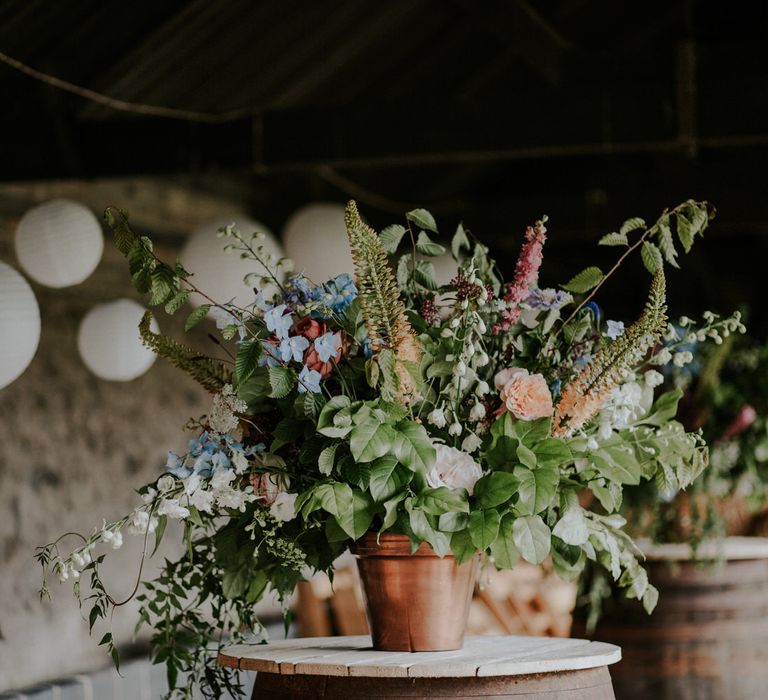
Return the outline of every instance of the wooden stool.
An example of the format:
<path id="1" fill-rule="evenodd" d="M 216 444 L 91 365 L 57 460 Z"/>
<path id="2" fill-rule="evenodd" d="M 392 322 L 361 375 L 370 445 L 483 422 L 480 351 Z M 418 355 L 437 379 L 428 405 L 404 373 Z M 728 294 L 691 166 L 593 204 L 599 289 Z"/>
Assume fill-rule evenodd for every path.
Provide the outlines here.
<path id="1" fill-rule="evenodd" d="M 276 700 L 333 698 L 337 700 L 362 700 L 366 698 L 453 698 L 509 697 L 518 700 L 616 700 L 607 666 L 621 660 L 620 648 L 613 645 L 583 640 L 514 636 L 467 637 L 463 650 L 415 653 L 374 651 L 369 636 L 280 640 L 266 645 L 240 645 L 223 650 L 219 657 L 220 665 L 258 673 L 252 696 L 253 700 L 272 699 Z"/>

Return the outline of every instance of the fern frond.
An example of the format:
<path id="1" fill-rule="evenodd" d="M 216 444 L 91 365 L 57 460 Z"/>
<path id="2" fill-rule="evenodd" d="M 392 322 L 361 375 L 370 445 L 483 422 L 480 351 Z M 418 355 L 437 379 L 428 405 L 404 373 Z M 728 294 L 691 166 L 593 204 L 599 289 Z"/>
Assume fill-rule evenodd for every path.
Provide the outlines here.
<path id="1" fill-rule="evenodd" d="M 641 315 L 622 335 L 601 348 L 583 371 L 565 387 L 553 417 L 553 435 L 558 436 L 569 434 L 581 427 L 601 409 L 611 392 L 622 380 L 623 373 L 636 365 L 661 336 L 666 324 L 666 284 L 663 268 L 659 268 L 652 281 L 648 299 Z"/>
<path id="2" fill-rule="evenodd" d="M 212 358 L 201 355 L 193 349 L 165 336 L 153 332 L 150 327 L 152 313 L 146 312 L 139 325 L 139 332 L 145 346 L 152 350 L 155 354 L 168 360 L 174 365 L 188 374 L 207 390 L 211 393 L 218 393 L 224 385 L 231 382 L 231 372 L 220 362 Z"/>
<path id="3" fill-rule="evenodd" d="M 378 354 L 385 350 L 392 350 L 396 359 L 394 381 L 400 389 L 396 398 L 407 403 L 415 392 L 414 383 L 403 362 L 419 362 L 421 355 L 420 348 L 406 315 L 406 310 L 399 294 L 399 289 L 385 250 L 375 231 L 361 220 L 355 201 L 349 201 L 345 211 L 345 223 L 355 268 L 355 273 L 358 296 L 369 340 L 374 353 Z"/>

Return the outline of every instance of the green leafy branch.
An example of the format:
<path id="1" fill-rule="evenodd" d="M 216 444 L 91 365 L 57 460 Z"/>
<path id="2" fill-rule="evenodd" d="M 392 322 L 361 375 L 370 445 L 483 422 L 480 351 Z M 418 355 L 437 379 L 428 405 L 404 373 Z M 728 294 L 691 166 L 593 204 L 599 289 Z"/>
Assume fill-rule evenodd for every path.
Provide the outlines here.
<path id="1" fill-rule="evenodd" d="M 672 233 L 673 221 L 677 238 L 685 253 L 690 252 L 696 235 L 702 236 L 709 223 L 716 214 L 715 208 L 706 201 L 688 200 L 670 210 L 666 210 L 652 226 L 648 227 L 643 219 L 636 217 L 626 220 L 619 231 L 607 234 L 599 241 L 599 245 L 608 246 L 622 246 L 627 247 L 606 275 L 597 267 L 589 267 L 574 276 L 563 288 L 574 293 L 583 293 L 590 292 L 563 322 L 561 329 L 573 320 L 579 312 L 597 293 L 602 286 L 617 270 L 628 256 L 640 248 L 642 261 L 649 272 L 654 275 L 662 268 L 665 262 L 675 267 L 679 267 L 677 260 L 678 254 Z M 629 235 L 637 230 L 643 232 L 634 243 L 630 244 Z"/>

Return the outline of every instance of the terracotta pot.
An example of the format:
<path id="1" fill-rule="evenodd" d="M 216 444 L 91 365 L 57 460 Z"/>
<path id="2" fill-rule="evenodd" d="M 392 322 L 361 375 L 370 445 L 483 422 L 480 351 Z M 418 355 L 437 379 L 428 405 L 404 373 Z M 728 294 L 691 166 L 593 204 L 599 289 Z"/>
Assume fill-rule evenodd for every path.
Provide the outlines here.
<path id="1" fill-rule="evenodd" d="M 354 545 L 353 552 L 356 557 L 365 595 L 367 614 L 375 649 L 386 651 L 433 651 L 454 650 L 462 647 L 477 570 L 478 556 L 458 566 L 451 552 L 440 559 L 426 542 L 411 555 L 411 545 L 407 535 L 367 533 Z"/>

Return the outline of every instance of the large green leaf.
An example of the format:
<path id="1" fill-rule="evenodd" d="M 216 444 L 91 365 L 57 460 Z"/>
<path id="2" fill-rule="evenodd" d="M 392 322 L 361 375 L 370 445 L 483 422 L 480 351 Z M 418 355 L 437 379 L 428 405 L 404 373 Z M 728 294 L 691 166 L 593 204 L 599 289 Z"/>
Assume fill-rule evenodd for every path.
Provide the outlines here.
<path id="1" fill-rule="evenodd" d="M 490 553 L 494 560 L 494 564 L 498 570 L 513 568 L 519 560 L 519 553 L 514 543 L 513 530 L 514 517 L 510 514 L 506 514 L 502 519 L 500 524 L 498 536 L 491 546 Z"/>
<path id="2" fill-rule="evenodd" d="M 473 490 L 473 496 L 481 508 L 492 508 L 508 501 L 517 491 L 519 484 L 519 480 L 511 474 L 506 472 L 492 472 L 477 481 Z"/>
<path id="3" fill-rule="evenodd" d="M 438 556 L 444 556 L 448 551 L 450 547 L 450 539 L 448 535 L 442 532 L 436 531 L 432 526 L 427 515 L 421 510 L 415 508 L 410 511 L 410 526 L 414 534 L 420 539 L 428 542 Z"/>
<path id="4" fill-rule="evenodd" d="M 371 501 L 361 491 L 353 491 L 352 495 L 350 507 L 336 515 L 336 520 L 338 524 L 347 535 L 356 540 L 369 530 L 373 519 L 374 512 Z"/>
<path id="5" fill-rule="evenodd" d="M 321 508 L 334 516 L 341 517 L 351 509 L 353 505 L 353 494 L 352 490 L 348 484 L 337 482 L 320 484 L 314 491 L 314 496 L 317 500 Z"/>
<path id="6" fill-rule="evenodd" d="M 342 437 L 348 434 L 352 430 L 351 421 L 351 416 L 348 424 L 340 426 L 335 424 L 334 418 L 340 411 L 351 406 L 351 400 L 346 395 L 341 395 L 331 398 L 325 405 L 319 414 L 317 425 L 317 431 L 321 434 L 330 437 Z"/>
<path id="7" fill-rule="evenodd" d="M 573 461 L 573 456 L 568 446 L 561 440 L 554 438 L 547 438 L 537 444 L 533 448 L 539 468 L 558 468 Z"/>
<path id="8" fill-rule="evenodd" d="M 262 351 L 261 343 L 258 340 L 250 339 L 242 342 L 238 349 L 235 365 L 235 376 L 239 385 L 250 377 L 258 367 L 258 361 Z"/>
<path id="9" fill-rule="evenodd" d="M 372 417 L 363 423 L 354 426 L 350 435 L 350 450 L 355 460 L 359 462 L 370 462 L 392 452 L 393 447 L 397 440 L 397 434 L 391 426 L 380 423 L 376 417 Z"/>
<path id="10" fill-rule="evenodd" d="M 379 235 L 379 239 L 386 252 L 391 255 L 395 253 L 406 230 L 402 225 L 394 224 L 383 229 Z"/>
<path id="11" fill-rule="evenodd" d="M 477 549 L 473 542 L 468 530 L 462 530 L 453 533 L 451 537 L 451 549 L 453 552 L 457 563 L 461 564 L 472 558 L 476 554 Z"/>
<path id="12" fill-rule="evenodd" d="M 498 535 L 500 523 L 500 516 L 497 510 L 493 509 L 481 510 L 470 512 L 468 527 L 473 544 L 480 550 L 484 550 L 492 544 Z"/>
<path id="13" fill-rule="evenodd" d="M 369 468 L 369 491 L 376 502 L 381 503 L 389 500 L 405 490 L 413 473 L 399 465 L 396 458 L 390 455 L 386 455 L 370 463 Z"/>
<path id="14" fill-rule="evenodd" d="M 324 448 L 320 454 L 318 460 L 318 467 L 321 474 L 328 476 L 332 472 L 335 460 L 335 454 L 339 446 L 339 442 Z"/>
<path id="15" fill-rule="evenodd" d="M 589 536 L 589 532 L 586 518 L 583 510 L 577 501 L 566 507 L 563 514 L 554 527 L 551 533 L 569 545 L 580 546 L 585 544 L 588 540 Z"/>
<path id="16" fill-rule="evenodd" d="M 452 489 L 445 487 L 440 487 L 436 488 L 429 488 L 421 492 L 416 499 L 416 506 L 420 508 L 429 514 L 435 515 L 439 515 L 450 512 L 469 512 L 469 506 L 467 492 L 463 489 Z"/>
<path id="17" fill-rule="evenodd" d="M 551 538 L 551 532 L 540 516 L 536 515 L 530 515 L 515 519 L 513 526 L 513 541 L 523 558 L 533 564 L 539 564 L 545 560 L 550 550 Z"/>
<path id="18" fill-rule="evenodd" d="M 296 387 L 297 377 L 295 370 L 289 367 L 278 366 L 268 368 L 268 374 L 271 390 L 269 395 L 273 398 L 284 398 Z"/>
<path id="19" fill-rule="evenodd" d="M 426 232 L 421 231 L 418 236 L 416 243 L 417 252 L 428 257 L 436 257 L 441 255 L 446 252 L 445 247 L 432 241 Z"/>
<path id="20" fill-rule="evenodd" d="M 518 494 L 519 498 L 516 507 L 517 511 L 524 515 L 532 515 L 544 511 L 552 502 L 556 493 L 560 478 L 558 469 L 540 467 L 533 470 L 521 466 L 515 468 L 514 475 L 519 482 Z"/>
<path id="21" fill-rule="evenodd" d="M 434 466 L 436 453 L 428 434 L 423 426 L 410 420 L 405 420 L 397 424 L 396 429 L 397 435 L 394 444 L 394 453 L 399 462 L 413 471 L 425 474 Z"/>
<path id="22" fill-rule="evenodd" d="M 577 274 L 567 283 L 561 286 L 566 290 L 575 293 L 584 293 L 596 287 L 602 280 L 604 276 L 602 272 L 598 267 L 588 267 Z"/>
<path id="23" fill-rule="evenodd" d="M 406 218 L 421 228 L 434 232 L 437 232 L 437 227 L 434 218 L 430 212 L 424 209 L 419 208 L 411 211 L 406 214 Z"/>

